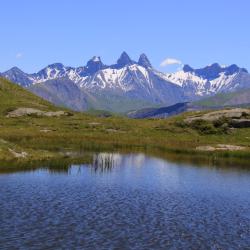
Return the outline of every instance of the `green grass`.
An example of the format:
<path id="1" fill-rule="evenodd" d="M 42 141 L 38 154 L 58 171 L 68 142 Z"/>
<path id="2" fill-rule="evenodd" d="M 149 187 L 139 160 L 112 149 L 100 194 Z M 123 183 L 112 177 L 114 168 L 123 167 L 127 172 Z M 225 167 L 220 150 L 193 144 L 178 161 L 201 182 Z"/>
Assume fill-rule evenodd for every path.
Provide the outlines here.
<path id="1" fill-rule="evenodd" d="M 71 156 L 70 152 L 95 151 L 120 151 L 161 152 L 178 155 L 187 155 L 199 157 L 218 157 L 222 156 L 227 158 L 250 159 L 250 129 L 236 129 L 229 133 L 207 133 L 203 134 L 198 130 L 189 126 L 180 126 L 185 118 L 191 114 L 188 113 L 168 119 L 157 119 L 135 120 L 117 116 L 100 117 L 85 113 L 76 113 L 72 116 L 60 117 L 30 117 L 26 116 L 17 118 L 7 118 L 5 115 L 7 110 L 19 107 L 31 107 L 43 110 L 59 110 L 49 103 L 21 88 L 5 80 L 0 78 L 0 161 L 7 161 L 17 162 L 28 161 L 40 161 L 56 159 L 75 158 L 79 157 Z M 229 144 L 243 146 L 247 147 L 245 151 L 237 152 L 198 152 L 195 148 L 201 145 L 216 145 L 218 144 Z M 25 152 L 29 155 L 25 158 L 15 158 L 11 150 L 18 153 Z"/>
<path id="2" fill-rule="evenodd" d="M 0 110 L 1 116 L 2 116 L 10 110 L 13 110 L 19 107 L 29 107 L 47 111 L 51 110 L 59 110 L 55 106 L 39 97 L 36 96 L 28 91 L 24 90 L 23 88 L 4 79 L 0 78 Z"/>
<path id="3" fill-rule="evenodd" d="M 147 107 L 151 107 L 156 106 L 156 105 L 150 102 L 148 102 L 144 100 L 136 99 L 127 97 L 121 94 L 113 95 L 107 92 L 108 93 L 95 93 L 88 97 L 87 100 L 88 105 L 90 110 L 92 109 L 97 110 L 110 110 L 111 112 L 118 113 L 126 113 L 131 110 L 135 110 L 140 109 Z"/>
<path id="4" fill-rule="evenodd" d="M 250 94 L 250 89 L 245 89 L 230 93 L 223 93 L 217 94 L 213 96 L 194 102 L 194 104 L 199 106 L 206 107 L 217 107 L 234 105 L 239 106 L 249 106 L 250 100 L 248 104 L 248 102 Z M 238 102 L 241 103 L 243 104 L 238 104 Z"/>
<path id="5" fill-rule="evenodd" d="M 233 97 L 237 94 L 233 93 L 229 93 L 225 94 L 226 93 L 220 93 L 222 94 L 218 94 L 212 97 L 207 98 L 199 101 L 195 102 L 196 105 L 199 105 L 205 107 L 206 107 L 222 106 Z"/>

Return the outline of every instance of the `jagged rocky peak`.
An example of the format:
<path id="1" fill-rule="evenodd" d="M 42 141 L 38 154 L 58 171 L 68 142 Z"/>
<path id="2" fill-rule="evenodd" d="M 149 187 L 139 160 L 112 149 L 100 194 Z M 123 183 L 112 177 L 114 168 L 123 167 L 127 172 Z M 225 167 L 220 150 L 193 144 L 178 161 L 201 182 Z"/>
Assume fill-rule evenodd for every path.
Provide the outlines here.
<path id="1" fill-rule="evenodd" d="M 247 69 L 245 68 L 241 68 L 240 70 L 245 73 L 249 73 Z"/>
<path id="2" fill-rule="evenodd" d="M 126 52 L 123 52 L 120 57 L 117 61 L 117 67 L 121 68 L 127 65 L 130 65 L 134 63 L 130 58 Z"/>
<path id="3" fill-rule="evenodd" d="M 212 80 L 219 77 L 221 73 L 224 73 L 226 75 L 232 75 L 241 72 L 249 73 L 248 72 L 246 69 L 242 68 L 239 67 L 235 64 L 228 66 L 221 66 L 221 65 L 217 63 L 213 63 L 213 64 L 207 66 L 203 68 L 195 69 L 191 68 L 188 64 L 183 67 L 183 71 L 186 72 L 191 72 L 200 77 L 204 79 L 211 80 Z"/>
<path id="4" fill-rule="evenodd" d="M 12 67 L 11 69 L 1 74 L 4 77 L 12 81 L 24 86 L 27 86 L 33 82 L 29 79 L 29 75 L 17 67 Z"/>
<path id="5" fill-rule="evenodd" d="M 192 72 L 195 70 L 193 68 L 186 64 L 183 66 L 183 71 L 186 72 Z"/>
<path id="6" fill-rule="evenodd" d="M 219 65 L 221 64 L 216 63 L 212 63 L 214 64 L 209 65 L 206 67 L 204 68 L 211 69 L 219 69 L 223 68 Z"/>
<path id="7" fill-rule="evenodd" d="M 91 74 L 95 73 L 100 70 L 104 68 L 104 64 L 102 62 L 100 57 L 99 56 L 95 56 L 87 62 L 87 64 L 86 69 L 89 74 Z"/>
<path id="8" fill-rule="evenodd" d="M 205 67 L 206 68 L 203 68 L 195 70 L 195 73 L 199 76 L 205 79 L 212 80 L 218 77 L 219 77 L 219 75 L 223 70 L 223 69 L 218 63 L 214 63 L 210 65 Z"/>
<path id="9" fill-rule="evenodd" d="M 90 60 L 97 63 L 98 61 L 98 63 L 102 61 L 101 60 L 100 56 L 95 56 Z"/>
<path id="10" fill-rule="evenodd" d="M 15 66 L 3 73 L 4 74 L 10 74 L 8 73 L 13 74 L 25 74 L 21 69 Z"/>
<path id="11" fill-rule="evenodd" d="M 17 67 L 15 66 L 13 67 L 7 71 L 20 71 L 22 70 Z"/>
<path id="12" fill-rule="evenodd" d="M 64 65 L 61 63 L 55 63 L 48 65 L 47 68 L 56 69 L 60 70 L 64 68 Z"/>
<path id="13" fill-rule="evenodd" d="M 35 76 L 37 78 L 45 78 L 54 76 L 59 72 L 61 73 L 65 71 L 65 68 L 63 64 L 61 63 L 55 63 L 51 64 L 39 71 L 38 73 L 32 75 Z"/>
<path id="14" fill-rule="evenodd" d="M 147 56 L 146 57 L 146 53 L 145 55 L 144 53 L 140 55 L 138 63 L 139 65 L 144 67 L 147 68 L 152 68 L 152 66 Z"/>
<path id="15" fill-rule="evenodd" d="M 243 72 L 248 73 L 248 72 L 245 68 L 241 68 L 236 65 L 237 64 L 233 64 L 225 68 L 226 75 L 227 74 L 229 75 L 234 74 L 239 72 Z"/>

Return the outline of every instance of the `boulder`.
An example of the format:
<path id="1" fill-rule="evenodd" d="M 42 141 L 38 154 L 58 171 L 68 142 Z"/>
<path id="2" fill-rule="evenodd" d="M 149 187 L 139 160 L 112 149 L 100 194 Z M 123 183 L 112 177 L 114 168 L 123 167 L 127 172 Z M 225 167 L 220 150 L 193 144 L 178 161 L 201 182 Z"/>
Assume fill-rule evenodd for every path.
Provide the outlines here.
<path id="1" fill-rule="evenodd" d="M 244 147 L 236 145 L 220 144 L 213 146 L 206 145 L 208 146 L 200 146 L 196 147 L 196 150 L 201 151 L 206 151 L 210 152 L 215 151 L 239 151 L 244 150 L 247 148 L 245 147 Z"/>
<path id="2" fill-rule="evenodd" d="M 53 111 L 48 112 L 39 110 L 38 109 L 30 108 L 17 108 L 16 110 L 8 112 L 9 113 L 5 116 L 11 118 L 17 117 L 28 116 L 33 115 L 43 117 L 41 116 L 52 117 L 69 116 L 70 114 L 69 112 L 61 111 L 57 111 L 51 112 Z"/>
<path id="3" fill-rule="evenodd" d="M 231 124 L 232 127 L 237 128 L 249 128 L 250 126 L 250 119 L 232 119 Z"/>
<path id="4" fill-rule="evenodd" d="M 64 111 L 57 111 L 53 112 L 45 112 L 44 115 L 48 117 L 58 117 L 68 115 L 68 113 Z"/>
<path id="5" fill-rule="evenodd" d="M 32 108 L 17 108 L 16 110 L 8 112 L 7 117 L 19 117 L 28 115 L 32 115 L 34 114 L 38 116 L 42 116 L 44 112 L 40 110 Z"/>
<path id="6" fill-rule="evenodd" d="M 250 115 L 250 110 L 248 109 L 237 108 L 233 109 L 225 110 L 220 110 L 207 113 L 203 115 L 201 115 L 190 117 L 186 119 L 185 120 L 186 123 L 190 123 L 196 120 L 203 120 L 213 122 L 218 120 L 223 117 L 233 119 L 239 119 L 247 115 Z M 247 120 L 249 119 L 245 119 L 243 120 Z"/>

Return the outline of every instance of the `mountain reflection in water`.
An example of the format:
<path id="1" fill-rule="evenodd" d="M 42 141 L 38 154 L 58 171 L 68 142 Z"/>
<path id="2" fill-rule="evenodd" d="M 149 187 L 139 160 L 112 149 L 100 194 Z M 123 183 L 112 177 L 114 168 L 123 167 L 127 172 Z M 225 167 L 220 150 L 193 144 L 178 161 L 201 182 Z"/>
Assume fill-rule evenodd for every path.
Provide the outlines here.
<path id="1" fill-rule="evenodd" d="M 194 164 L 179 163 L 141 154 L 95 153 L 87 156 L 83 164 L 52 163 L 44 167 L 35 166 L 31 170 L 4 173 L 0 174 L 0 220 L 1 224 L 0 243 L 0 249 L 146 249 L 249 249 L 250 243 L 249 233 L 250 229 L 250 171 L 244 170 L 236 166 L 232 169 L 228 168 L 200 167 Z"/>
<path id="2" fill-rule="evenodd" d="M 144 154 L 130 155 L 131 156 L 127 155 L 126 156 L 125 158 L 122 154 L 116 153 L 99 153 L 93 155 L 93 162 L 91 166 L 94 172 L 101 172 L 99 173 L 106 172 L 110 172 L 115 168 L 120 167 L 123 165 L 130 165 L 134 167 L 142 167 L 145 161 L 145 156 Z"/>

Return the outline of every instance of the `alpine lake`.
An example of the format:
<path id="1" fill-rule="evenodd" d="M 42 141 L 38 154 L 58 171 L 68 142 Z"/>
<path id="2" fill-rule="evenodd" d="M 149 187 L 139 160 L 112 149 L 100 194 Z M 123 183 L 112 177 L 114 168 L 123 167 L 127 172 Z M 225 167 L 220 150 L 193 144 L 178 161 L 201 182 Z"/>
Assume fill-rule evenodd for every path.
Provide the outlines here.
<path id="1" fill-rule="evenodd" d="M 27 168 L 11 168 L 0 172 L 0 249 L 250 249 L 250 168 L 235 164 L 219 166 L 215 164 L 202 163 L 193 161 L 181 161 L 176 157 L 163 157 L 142 153 L 99 152 L 86 154 L 88 160 L 75 164 L 43 164 Z"/>

